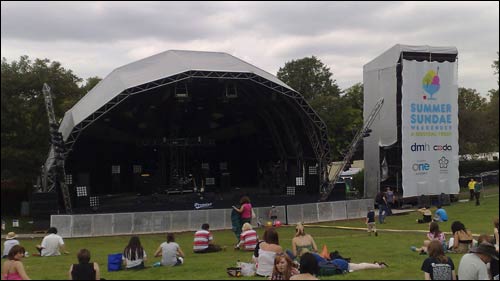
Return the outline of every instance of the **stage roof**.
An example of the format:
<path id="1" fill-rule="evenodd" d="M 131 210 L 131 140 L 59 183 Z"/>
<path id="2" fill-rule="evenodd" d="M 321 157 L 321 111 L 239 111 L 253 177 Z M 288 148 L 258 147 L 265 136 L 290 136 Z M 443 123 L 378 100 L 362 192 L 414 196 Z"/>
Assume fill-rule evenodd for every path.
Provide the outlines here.
<path id="1" fill-rule="evenodd" d="M 241 73 L 251 73 L 261 77 L 295 92 L 294 90 L 273 75 L 240 59 L 226 53 L 219 52 L 186 51 L 184 50 L 169 50 L 123 66 L 114 70 L 99 83 L 76 104 L 69 110 L 65 114 L 59 130 L 66 139 L 72 131 L 74 127 L 84 120 L 125 90 L 137 86 L 150 82 L 192 70 Z"/>

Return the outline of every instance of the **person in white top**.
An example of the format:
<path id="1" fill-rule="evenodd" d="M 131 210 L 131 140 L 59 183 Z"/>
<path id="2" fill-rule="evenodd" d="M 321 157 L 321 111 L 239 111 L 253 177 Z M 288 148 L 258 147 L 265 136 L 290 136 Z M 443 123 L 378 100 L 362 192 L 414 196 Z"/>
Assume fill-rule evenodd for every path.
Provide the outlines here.
<path id="1" fill-rule="evenodd" d="M 123 263 L 127 269 L 141 269 L 145 268 L 145 263 L 147 259 L 147 255 L 146 252 L 142 246 L 138 236 L 132 236 L 127 246 L 124 250 L 122 258 Z"/>
<path id="2" fill-rule="evenodd" d="M 18 245 L 20 244 L 18 240 L 14 238 L 17 238 L 17 236 L 15 232 L 9 232 L 6 236 L 6 240 L 4 243 L 4 249 L 3 253 L 2 258 L 7 258 L 8 255 L 10 250 L 13 246 Z"/>
<path id="3" fill-rule="evenodd" d="M 256 275 L 263 276 L 267 277 L 272 275 L 274 266 L 274 260 L 277 253 L 282 253 L 283 251 L 282 247 L 279 245 L 279 241 L 278 234 L 274 228 L 268 228 L 265 232 L 263 236 L 264 242 L 259 243 L 259 247 L 257 261 L 257 266 Z"/>
<path id="4" fill-rule="evenodd" d="M 62 237 L 58 235 L 57 234 L 57 228 L 51 226 L 47 232 L 49 234 L 43 238 L 41 245 L 37 245 L 36 247 L 38 251 L 39 251 L 41 256 L 56 256 L 61 255 L 61 251 L 65 254 L 69 254 L 69 252 L 65 250 L 65 245 Z"/>
<path id="5" fill-rule="evenodd" d="M 493 222 L 495 227 L 494 230 L 495 246 L 496 251 L 499 252 L 499 234 L 498 230 L 499 226 L 499 218 L 497 217 Z"/>

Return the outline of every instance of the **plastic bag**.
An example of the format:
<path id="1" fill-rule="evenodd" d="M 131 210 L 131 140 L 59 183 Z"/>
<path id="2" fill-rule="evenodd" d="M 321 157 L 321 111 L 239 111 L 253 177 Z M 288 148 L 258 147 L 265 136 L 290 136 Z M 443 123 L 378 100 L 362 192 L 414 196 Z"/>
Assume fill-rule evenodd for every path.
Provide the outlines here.
<path id="1" fill-rule="evenodd" d="M 241 269 L 241 272 L 242 276 L 254 276 L 256 272 L 256 269 L 255 264 L 251 263 L 247 263 L 241 262 L 239 264 L 238 262 L 238 267 L 242 268 Z"/>

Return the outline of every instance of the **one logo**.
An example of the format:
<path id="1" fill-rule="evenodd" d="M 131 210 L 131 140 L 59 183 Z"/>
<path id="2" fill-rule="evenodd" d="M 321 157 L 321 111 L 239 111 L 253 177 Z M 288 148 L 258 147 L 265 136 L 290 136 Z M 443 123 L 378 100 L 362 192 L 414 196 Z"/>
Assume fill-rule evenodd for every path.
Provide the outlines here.
<path id="1" fill-rule="evenodd" d="M 442 156 L 438 162 L 439 162 L 440 169 L 441 168 L 447 168 L 448 166 L 449 160 L 443 156 L 443 158 Z"/>
<path id="2" fill-rule="evenodd" d="M 425 92 L 431 96 L 427 99 L 429 100 L 434 100 L 436 99 L 432 96 L 439 91 L 440 87 L 440 79 L 438 75 L 439 70 L 439 66 L 436 73 L 434 70 L 429 70 L 423 78 L 422 82 L 422 86 Z M 423 99 L 425 100 L 428 98 L 424 94 Z"/>
<path id="3" fill-rule="evenodd" d="M 422 172 L 429 171 L 430 169 L 430 164 L 425 162 L 421 163 L 414 163 L 412 166 L 412 170 L 416 172 Z"/>

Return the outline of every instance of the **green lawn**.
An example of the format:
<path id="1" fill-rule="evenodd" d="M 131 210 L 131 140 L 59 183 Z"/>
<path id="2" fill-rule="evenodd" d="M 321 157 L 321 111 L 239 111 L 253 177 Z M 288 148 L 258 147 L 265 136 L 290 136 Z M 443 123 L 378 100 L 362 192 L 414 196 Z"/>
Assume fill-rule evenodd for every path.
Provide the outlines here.
<path id="1" fill-rule="evenodd" d="M 233 279 L 227 276 L 225 269 L 230 266 L 234 266 L 237 260 L 250 261 L 251 253 L 232 250 L 234 236 L 231 231 L 213 231 L 217 243 L 228 246 L 227 251 L 201 255 L 192 254 L 191 248 L 193 236 L 192 232 L 176 234 L 177 241 L 186 254 L 185 265 L 173 268 L 159 267 L 133 272 L 124 271 L 114 272 L 107 272 L 107 254 L 121 252 L 131 236 L 64 239 L 71 255 L 65 256 L 43 258 L 31 256 L 23 260 L 28 274 L 33 279 L 67 279 L 67 272 L 71 263 L 76 263 L 76 252 L 81 248 L 88 248 L 92 254 L 92 260 L 98 262 L 101 268 L 101 276 L 109 280 L 118 279 Z M 319 248 L 325 243 L 330 251 L 338 250 L 344 257 L 351 257 L 353 262 L 363 262 L 384 261 L 389 264 L 389 268 L 378 270 L 368 270 L 341 275 L 319 278 L 328 280 L 337 279 L 400 279 L 424 279 L 420 268 L 425 257 L 410 251 L 410 245 L 420 246 L 425 238 L 425 233 L 403 233 L 384 232 L 385 229 L 427 230 L 427 224 L 418 224 L 414 221 L 421 216 L 417 212 L 403 215 L 388 217 L 385 224 L 376 226 L 381 232 L 378 237 L 368 235 L 363 231 L 313 227 L 306 228 L 306 232 L 314 236 Z M 480 206 L 475 206 L 474 202 L 458 203 L 445 207 L 451 220 L 440 224 L 441 230 L 449 232 L 452 220 L 461 220 L 474 234 L 493 233 L 493 219 L 498 216 L 499 209 L 498 186 L 488 188 Z M 161 242 L 165 241 L 165 235 L 141 235 L 140 238 L 150 258 L 146 264 L 150 266 L 160 259 L 151 257 Z M 281 245 L 285 248 L 290 248 L 294 230 L 294 226 L 285 226 L 278 229 Z M 317 224 L 319 225 L 365 227 L 363 218 L 349 221 L 339 221 Z M 21 244 L 32 254 L 35 250 L 34 246 L 42 241 L 37 238 L 33 239 L 20 240 Z M 461 255 L 449 254 L 458 268 Z M 248 278 L 244 277 L 240 279 L 265 279 L 256 277 Z M 258 233 L 261 237 L 264 229 L 258 229 Z"/>

